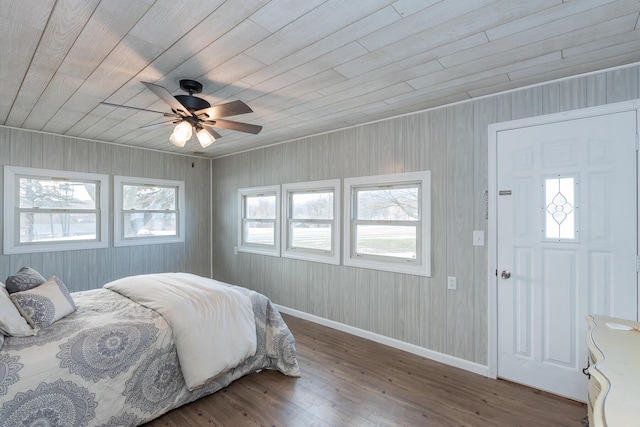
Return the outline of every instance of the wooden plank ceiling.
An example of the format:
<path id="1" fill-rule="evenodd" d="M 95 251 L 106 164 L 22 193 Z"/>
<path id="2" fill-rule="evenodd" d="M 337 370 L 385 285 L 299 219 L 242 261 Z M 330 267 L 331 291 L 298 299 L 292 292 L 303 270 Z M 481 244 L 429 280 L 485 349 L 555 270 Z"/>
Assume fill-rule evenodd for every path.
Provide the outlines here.
<path id="1" fill-rule="evenodd" d="M 640 61 L 639 2 L 630 0 L 303 0 L 0 0 L 0 124 L 16 127 L 188 154 L 198 152 L 207 157 L 219 156 L 567 76 Z M 262 133 L 255 135 L 220 129 L 221 138 L 204 150 L 194 137 L 184 148 L 175 147 L 167 140 L 172 128 L 144 131 L 137 128 L 166 120 L 161 114 L 101 105 L 102 101 L 147 109 L 171 112 L 168 106 L 140 83 L 153 82 L 181 95 L 178 81 L 185 78 L 198 80 L 205 86 L 201 96 L 213 105 L 238 99 L 247 103 L 255 112 L 229 119 L 263 125 Z"/>

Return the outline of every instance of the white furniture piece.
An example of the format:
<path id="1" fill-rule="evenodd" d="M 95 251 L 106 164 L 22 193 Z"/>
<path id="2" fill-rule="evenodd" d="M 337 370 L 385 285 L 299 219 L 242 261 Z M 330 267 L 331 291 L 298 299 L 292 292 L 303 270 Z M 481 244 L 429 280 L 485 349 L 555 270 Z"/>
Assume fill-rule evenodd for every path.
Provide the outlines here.
<path id="1" fill-rule="evenodd" d="M 597 315 L 591 315 L 586 317 L 589 325 L 589 331 L 587 335 L 587 344 L 589 351 L 589 363 L 588 372 L 590 376 L 588 390 L 588 414 L 590 427 L 622 427 L 640 425 L 640 323 L 638 322 Z"/>

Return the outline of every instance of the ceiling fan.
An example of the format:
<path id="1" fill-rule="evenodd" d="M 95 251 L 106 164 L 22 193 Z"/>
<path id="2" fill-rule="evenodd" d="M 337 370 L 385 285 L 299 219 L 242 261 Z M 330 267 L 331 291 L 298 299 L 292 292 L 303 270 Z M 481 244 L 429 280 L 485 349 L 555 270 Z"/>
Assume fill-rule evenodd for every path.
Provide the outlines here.
<path id="1" fill-rule="evenodd" d="M 238 100 L 218 105 L 212 107 L 208 101 L 193 95 L 201 92 L 203 87 L 201 83 L 194 80 L 184 79 L 179 82 L 181 90 L 187 91 L 188 95 L 173 95 L 163 87 L 152 83 L 141 82 L 151 91 L 170 106 L 172 113 L 168 113 L 123 105 L 101 102 L 105 105 L 159 113 L 172 120 L 141 127 L 140 129 L 149 130 L 176 125 L 172 134 L 169 139 L 176 146 L 183 147 L 191 137 L 194 131 L 203 148 L 207 147 L 217 139 L 223 137 L 213 128 L 215 127 L 254 134 L 261 132 L 262 126 L 223 119 L 220 118 L 254 112 L 251 108 L 242 101 Z"/>

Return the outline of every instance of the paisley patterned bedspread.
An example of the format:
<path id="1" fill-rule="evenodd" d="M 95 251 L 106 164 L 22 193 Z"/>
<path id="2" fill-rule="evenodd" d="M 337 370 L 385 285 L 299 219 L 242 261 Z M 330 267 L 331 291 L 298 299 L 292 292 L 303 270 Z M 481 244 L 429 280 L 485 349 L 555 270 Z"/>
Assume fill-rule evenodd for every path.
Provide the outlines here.
<path id="1" fill-rule="evenodd" d="M 76 312 L 39 331 L 36 336 L 23 338 L 7 337 L 0 352 L 0 426 L 7 427 L 40 425 L 55 426 L 135 426 L 153 419 L 172 409 L 219 390 L 241 376 L 262 369 L 274 369 L 291 376 L 299 376 L 294 339 L 277 310 L 265 296 L 243 288 L 233 286 L 251 299 L 256 323 L 257 349 L 256 354 L 229 371 L 223 373 L 202 388 L 189 392 L 182 375 L 171 330 L 165 321 L 159 314 L 107 289 L 100 289 L 71 293 L 78 308 Z"/>

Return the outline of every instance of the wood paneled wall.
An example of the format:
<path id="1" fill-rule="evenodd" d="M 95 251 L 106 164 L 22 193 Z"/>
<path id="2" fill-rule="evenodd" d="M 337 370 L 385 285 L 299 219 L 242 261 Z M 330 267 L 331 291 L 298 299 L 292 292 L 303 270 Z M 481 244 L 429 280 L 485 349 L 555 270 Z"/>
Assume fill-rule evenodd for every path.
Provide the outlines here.
<path id="1" fill-rule="evenodd" d="M 265 294 L 278 304 L 484 365 L 487 365 L 487 247 L 472 247 L 472 230 L 487 230 L 486 206 L 487 172 L 487 125 L 493 123 L 639 98 L 639 67 L 633 66 L 550 83 L 317 136 L 214 160 L 212 185 L 213 205 L 213 278 L 254 289 Z M 426 278 L 408 275 L 243 253 L 234 255 L 233 249 L 237 244 L 237 189 L 245 187 L 411 171 L 432 170 L 432 277 Z M 458 291 L 447 291 L 446 276 L 457 276 Z"/>
<path id="2" fill-rule="evenodd" d="M 187 215 L 186 220 L 186 243 L 121 247 L 113 247 L 113 213 L 109 208 L 110 224 L 110 248 L 12 255 L 0 255 L 0 282 L 22 266 L 31 266 L 47 277 L 54 275 L 59 276 L 71 291 L 90 289 L 100 287 L 109 281 L 129 275 L 160 272 L 183 271 L 209 276 L 211 260 L 210 232 L 211 228 L 210 199 L 210 160 L 152 151 L 9 128 L 0 127 L 0 165 L 8 165 L 72 171 L 101 173 L 110 175 L 110 186 L 113 186 L 113 175 L 134 176 L 180 180 L 185 181 Z M 4 193 L 3 172 L 0 176 L 0 190 Z M 113 192 L 110 190 L 110 206 L 113 206 Z M 4 212 L 4 196 L 0 206 L 0 212 Z M 0 243 L 3 238 L 3 223 L 0 229 Z"/>

